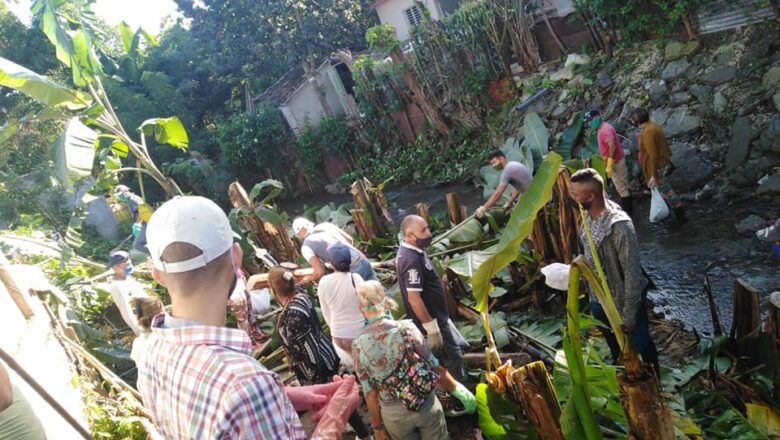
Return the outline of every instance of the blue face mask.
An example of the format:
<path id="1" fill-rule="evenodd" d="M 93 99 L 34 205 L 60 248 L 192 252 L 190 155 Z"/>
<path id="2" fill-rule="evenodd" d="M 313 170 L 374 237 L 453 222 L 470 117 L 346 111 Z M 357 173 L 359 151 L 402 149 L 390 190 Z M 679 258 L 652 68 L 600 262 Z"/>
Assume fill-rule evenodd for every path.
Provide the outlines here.
<path id="1" fill-rule="evenodd" d="M 129 195 L 126 193 L 122 193 L 117 196 L 117 199 L 122 202 L 127 202 L 129 199 Z"/>
<path id="2" fill-rule="evenodd" d="M 590 122 L 589 127 L 592 129 L 598 129 L 601 124 L 601 119 L 599 118 L 595 118 Z"/>
<path id="3" fill-rule="evenodd" d="M 127 276 L 131 275 L 132 274 L 134 270 L 134 265 L 133 267 L 132 263 L 128 262 L 127 266 L 124 269 L 124 275 Z"/>

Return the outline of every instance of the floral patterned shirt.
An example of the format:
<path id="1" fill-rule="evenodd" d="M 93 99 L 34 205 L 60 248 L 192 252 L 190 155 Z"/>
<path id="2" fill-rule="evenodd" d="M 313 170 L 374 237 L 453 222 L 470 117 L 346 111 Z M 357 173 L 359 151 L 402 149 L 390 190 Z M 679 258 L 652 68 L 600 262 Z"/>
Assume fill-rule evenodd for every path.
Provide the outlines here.
<path id="1" fill-rule="evenodd" d="M 401 329 L 403 328 L 408 336 L 413 342 L 416 352 L 424 359 L 434 366 L 438 366 L 439 362 L 433 355 L 422 334 L 411 320 L 396 321 L 388 319 L 384 319 L 365 327 L 362 333 L 352 344 L 352 351 L 355 373 L 365 393 L 377 388 L 398 367 L 406 353 L 406 349 Z M 388 403 L 396 402 L 395 398 L 384 391 L 380 390 L 379 396 L 381 401 Z"/>

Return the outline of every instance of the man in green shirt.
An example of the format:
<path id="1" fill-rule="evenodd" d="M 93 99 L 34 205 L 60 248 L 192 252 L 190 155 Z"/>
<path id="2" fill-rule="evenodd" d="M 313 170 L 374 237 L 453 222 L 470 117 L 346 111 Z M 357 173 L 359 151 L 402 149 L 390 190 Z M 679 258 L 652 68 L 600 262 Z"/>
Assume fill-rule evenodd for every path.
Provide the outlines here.
<path id="1" fill-rule="evenodd" d="M 18 389 L 11 384 L 9 376 L 3 364 L 0 364 L 0 440 L 45 440 L 46 436 L 45 431 L 30 405 Z"/>

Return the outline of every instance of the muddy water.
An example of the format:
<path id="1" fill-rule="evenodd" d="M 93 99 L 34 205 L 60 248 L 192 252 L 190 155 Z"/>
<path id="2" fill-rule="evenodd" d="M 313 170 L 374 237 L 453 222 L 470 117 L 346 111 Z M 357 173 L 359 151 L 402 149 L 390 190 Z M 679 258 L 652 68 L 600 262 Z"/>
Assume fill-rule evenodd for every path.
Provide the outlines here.
<path id="1" fill-rule="evenodd" d="M 712 333 L 710 309 L 703 288 L 704 275 L 708 276 L 724 331 L 729 332 L 732 319 L 732 292 L 735 279 L 740 278 L 746 280 L 760 292 L 763 305 L 771 292 L 780 290 L 780 260 L 774 258 L 769 245 L 758 241 L 751 233 L 738 234 L 733 225 L 752 213 L 762 216 L 772 207 L 746 203 L 714 207 L 702 204 L 688 207 L 690 222 L 681 228 L 672 228 L 650 224 L 648 220 L 649 198 L 636 201 L 635 224 L 640 243 L 643 263 L 658 287 L 649 293 L 656 310 L 670 319 L 680 319 L 688 327 L 704 333 Z M 414 205 L 419 202 L 428 203 L 431 213 L 446 210 L 445 193 L 456 192 L 461 203 L 471 212 L 482 203 L 481 190 L 469 185 L 460 184 L 432 188 L 418 185 L 388 190 L 386 194 L 392 215 L 397 219 L 414 212 Z M 281 204 L 290 215 L 302 214 L 305 205 L 310 206 L 333 202 L 337 204 L 351 201 L 351 196 L 345 195 L 323 195 Z"/>

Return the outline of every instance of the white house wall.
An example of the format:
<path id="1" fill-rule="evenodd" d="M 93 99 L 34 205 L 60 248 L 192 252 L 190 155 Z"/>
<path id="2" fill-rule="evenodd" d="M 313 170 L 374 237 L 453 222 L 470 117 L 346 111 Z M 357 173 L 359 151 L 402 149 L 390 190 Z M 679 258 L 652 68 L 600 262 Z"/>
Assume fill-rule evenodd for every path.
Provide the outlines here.
<path id="1" fill-rule="evenodd" d="M 304 127 L 307 118 L 310 125 L 314 127 L 318 126 L 322 118 L 326 116 L 325 110 L 320 103 L 317 90 L 314 81 L 307 81 L 288 101 L 281 109 L 291 128 L 297 136 Z M 322 69 L 318 74 L 318 81 L 320 86 L 324 89 L 326 101 L 334 115 L 339 115 L 345 112 L 337 96 L 336 91 L 329 77 L 328 78 L 326 69 L 333 69 L 329 66 Z"/>
<path id="2" fill-rule="evenodd" d="M 375 7 L 381 22 L 384 24 L 390 24 L 396 29 L 396 33 L 399 39 L 404 41 L 409 39 L 411 30 L 404 11 L 416 4 L 413 0 L 388 0 Z M 439 20 L 441 17 L 439 5 L 436 0 L 423 0 L 419 2 L 425 5 L 433 20 Z"/>

